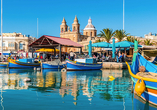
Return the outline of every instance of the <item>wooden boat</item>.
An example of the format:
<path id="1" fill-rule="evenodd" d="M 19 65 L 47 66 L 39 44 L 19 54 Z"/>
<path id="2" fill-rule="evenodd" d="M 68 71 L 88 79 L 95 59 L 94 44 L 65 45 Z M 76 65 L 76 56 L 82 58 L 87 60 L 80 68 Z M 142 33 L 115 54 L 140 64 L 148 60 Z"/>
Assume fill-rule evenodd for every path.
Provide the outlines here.
<path id="1" fill-rule="evenodd" d="M 57 59 L 53 61 L 42 62 L 42 68 L 45 69 L 60 69 L 64 68 L 64 66 L 59 59 Z"/>
<path id="2" fill-rule="evenodd" d="M 102 68 L 102 63 L 98 64 L 99 63 L 84 63 L 76 61 L 71 61 L 73 60 L 66 59 L 66 62 L 67 70 L 73 71 L 71 70 L 97 70 Z"/>
<path id="3" fill-rule="evenodd" d="M 37 67 L 35 68 L 40 67 L 40 63 L 36 63 L 29 61 L 31 62 L 27 62 L 30 60 L 28 59 L 21 59 L 20 61 L 14 60 L 10 58 L 8 58 L 8 63 L 9 61 L 8 67 L 11 68 L 32 68 Z"/>
<path id="4" fill-rule="evenodd" d="M 61 69 L 65 67 L 62 65 L 55 65 L 46 63 L 42 63 L 42 68 L 45 69 Z"/>
<path id="5" fill-rule="evenodd" d="M 7 67 L 8 66 L 8 62 L 6 63 L 0 63 L 0 67 Z"/>
<path id="6" fill-rule="evenodd" d="M 136 94 L 144 100 L 156 106 L 157 106 L 157 66 L 150 62 L 146 60 L 143 56 L 138 53 L 136 56 L 136 58 L 134 62 L 133 62 L 131 66 L 126 62 L 127 66 L 128 66 L 128 70 L 131 76 L 131 78 L 134 83 L 134 93 Z M 140 94 L 137 92 L 141 91 L 141 93 Z M 141 85 L 140 84 L 142 85 L 143 82 L 143 86 L 139 86 Z M 138 81 L 141 80 L 141 82 Z M 144 89 L 143 90 L 143 91 L 140 90 Z"/>

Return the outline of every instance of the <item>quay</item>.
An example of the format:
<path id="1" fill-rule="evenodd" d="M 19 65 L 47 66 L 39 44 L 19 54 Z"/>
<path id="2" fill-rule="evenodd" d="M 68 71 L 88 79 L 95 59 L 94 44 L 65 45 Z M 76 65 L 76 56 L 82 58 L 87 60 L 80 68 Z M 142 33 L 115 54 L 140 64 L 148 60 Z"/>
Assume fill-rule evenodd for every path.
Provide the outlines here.
<path id="1" fill-rule="evenodd" d="M 125 62 L 120 63 L 114 62 L 103 62 L 103 66 L 102 69 L 127 69 L 127 66 Z M 128 63 L 131 64 L 131 62 Z"/>

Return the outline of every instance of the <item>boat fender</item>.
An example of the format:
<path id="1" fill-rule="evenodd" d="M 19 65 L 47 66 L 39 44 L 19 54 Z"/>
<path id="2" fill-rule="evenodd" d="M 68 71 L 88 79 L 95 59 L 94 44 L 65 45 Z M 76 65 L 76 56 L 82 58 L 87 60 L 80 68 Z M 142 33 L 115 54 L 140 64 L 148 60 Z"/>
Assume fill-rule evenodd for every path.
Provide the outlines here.
<path id="1" fill-rule="evenodd" d="M 62 72 L 66 72 L 66 69 L 64 68 L 60 71 Z"/>
<path id="2" fill-rule="evenodd" d="M 143 79 L 138 79 L 138 81 L 136 83 L 135 87 L 135 91 L 139 97 L 140 95 L 141 97 L 141 95 L 145 90 L 146 89 L 145 84 L 143 80 Z M 141 80 L 141 82 L 139 81 Z"/>
<path id="3" fill-rule="evenodd" d="M 115 78 L 113 76 L 108 76 L 109 78 L 108 82 L 109 81 L 113 81 Z"/>

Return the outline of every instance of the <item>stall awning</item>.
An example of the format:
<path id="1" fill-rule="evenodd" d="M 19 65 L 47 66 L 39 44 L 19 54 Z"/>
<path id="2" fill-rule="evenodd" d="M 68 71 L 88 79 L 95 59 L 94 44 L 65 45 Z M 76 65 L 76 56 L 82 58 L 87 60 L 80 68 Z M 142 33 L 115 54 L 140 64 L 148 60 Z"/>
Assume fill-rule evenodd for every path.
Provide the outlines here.
<path id="1" fill-rule="evenodd" d="M 83 46 L 67 38 L 53 37 L 55 36 L 42 35 L 44 36 L 42 36 L 38 39 L 29 45 L 29 47 L 40 48 L 50 48 L 57 47 L 60 43 L 61 46 L 74 47 L 83 47 Z"/>

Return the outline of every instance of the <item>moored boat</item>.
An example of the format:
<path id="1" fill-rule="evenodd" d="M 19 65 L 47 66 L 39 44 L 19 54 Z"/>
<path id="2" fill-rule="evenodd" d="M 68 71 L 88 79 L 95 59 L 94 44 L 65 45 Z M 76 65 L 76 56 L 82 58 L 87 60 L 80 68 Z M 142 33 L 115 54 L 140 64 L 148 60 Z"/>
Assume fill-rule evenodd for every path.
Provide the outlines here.
<path id="1" fill-rule="evenodd" d="M 66 64 L 67 70 L 71 71 L 74 70 L 98 70 L 102 68 L 102 63 L 98 64 L 100 63 L 83 63 L 78 61 L 74 61 L 67 59 L 66 60 Z"/>
<path id="2" fill-rule="evenodd" d="M 134 93 L 136 94 L 144 100 L 156 106 L 157 106 L 157 66 L 150 62 L 145 59 L 142 55 L 138 53 L 136 56 L 136 58 L 134 62 L 133 61 L 131 67 L 126 61 L 127 67 L 128 65 L 128 70 L 131 76 L 131 78 L 134 83 Z M 141 82 L 138 81 L 142 80 L 141 81 Z"/>
<path id="3" fill-rule="evenodd" d="M 4 63 L 0 63 L 0 67 L 7 67 L 8 66 L 8 62 Z"/>
<path id="4" fill-rule="evenodd" d="M 44 62 L 42 62 L 42 68 L 45 69 L 62 69 L 64 66 L 59 59 L 56 59 L 56 60 Z"/>
<path id="5" fill-rule="evenodd" d="M 32 68 L 36 67 L 36 68 L 40 67 L 40 64 L 42 63 L 34 63 L 33 59 L 19 59 L 19 61 L 11 59 L 12 58 L 8 58 L 8 63 L 9 61 L 8 67 L 11 68 Z"/>
<path id="6" fill-rule="evenodd" d="M 55 65 L 46 63 L 42 63 L 42 68 L 45 69 L 61 69 L 65 67 L 62 65 Z"/>

